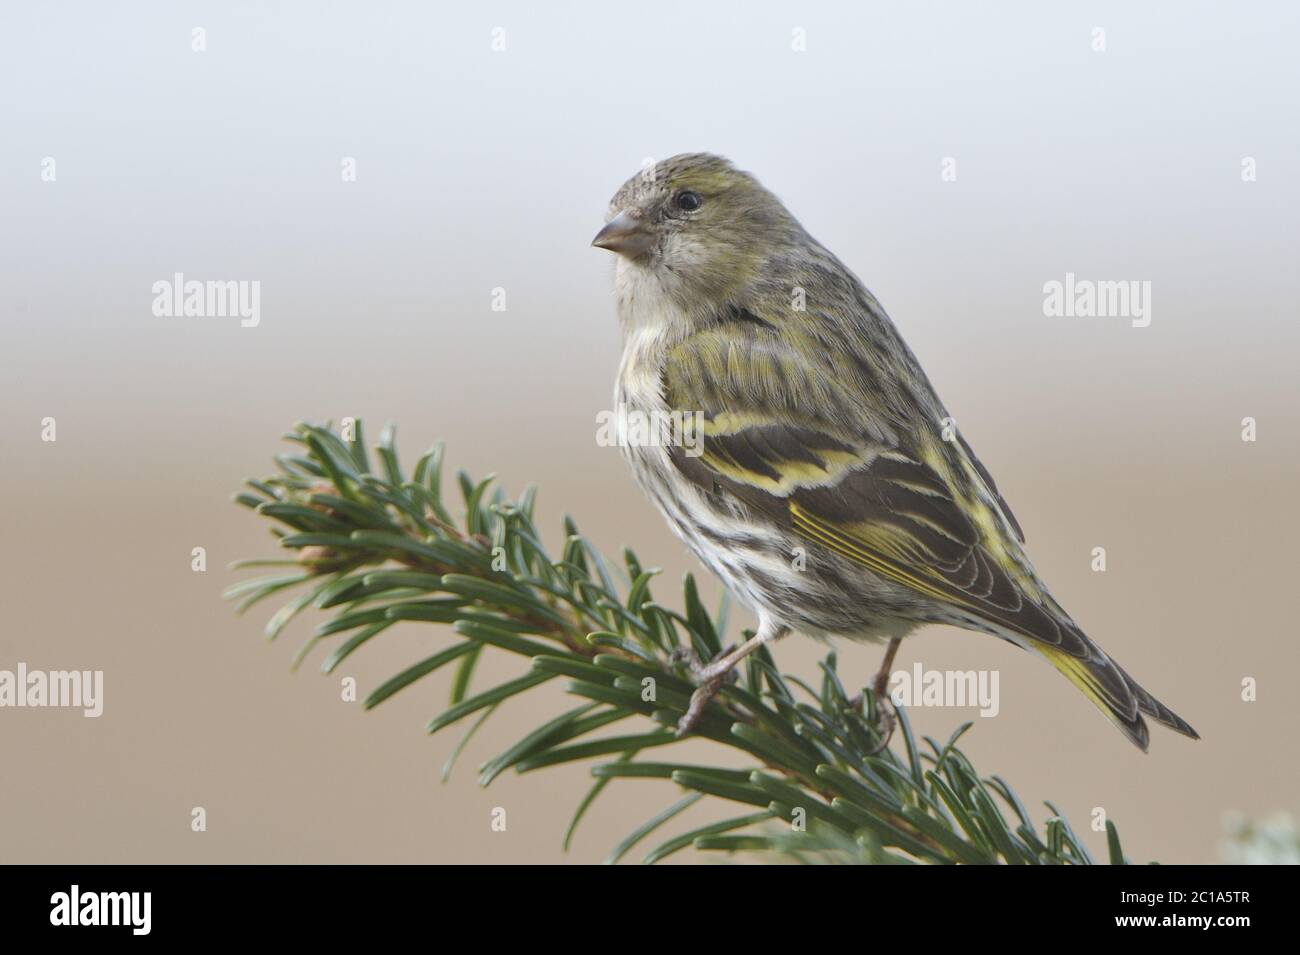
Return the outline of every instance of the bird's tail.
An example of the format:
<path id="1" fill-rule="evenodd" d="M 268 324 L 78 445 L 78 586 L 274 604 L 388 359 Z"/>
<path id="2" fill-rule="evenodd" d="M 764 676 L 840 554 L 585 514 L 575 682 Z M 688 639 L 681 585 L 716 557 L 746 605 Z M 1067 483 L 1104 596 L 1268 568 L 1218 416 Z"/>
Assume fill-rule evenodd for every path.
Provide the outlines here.
<path id="1" fill-rule="evenodd" d="M 1146 752 L 1150 735 L 1143 715 L 1190 738 L 1199 739 L 1197 732 L 1185 721 L 1157 700 L 1084 635 L 1076 630 L 1086 643 L 1090 652 L 1086 659 L 1047 644 L 1038 644 L 1033 647 L 1099 707 L 1133 743 Z"/>

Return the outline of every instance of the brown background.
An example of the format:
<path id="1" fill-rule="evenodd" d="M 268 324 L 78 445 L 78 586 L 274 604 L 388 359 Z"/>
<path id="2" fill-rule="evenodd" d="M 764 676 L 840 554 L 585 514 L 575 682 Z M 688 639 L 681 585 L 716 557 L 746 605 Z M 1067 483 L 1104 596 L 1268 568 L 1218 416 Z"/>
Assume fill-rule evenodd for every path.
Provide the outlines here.
<path id="1" fill-rule="evenodd" d="M 1082 832 L 1098 805 L 1116 821 L 1132 857 L 1173 862 L 1213 860 L 1225 810 L 1257 815 L 1297 806 L 1294 595 L 1297 451 L 1295 222 L 1298 166 L 1294 13 L 1279 8 L 1239 26 L 1211 7 L 1093 8 L 1087 16 L 1022 7 L 996 22 L 955 5 L 853 12 L 745 5 L 746 16 L 667 5 L 655 21 L 595 4 L 572 6 L 567 18 L 503 6 L 489 15 L 359 12 L 287 4 L 272 13 L 154 4 L 119 14 L 91 5 L 23 14 L 0 41 L 8 116 L 3 182 L 0 480 L 0 667 L 104 669 L 105 716 L 58 710 L 0 710 L 0 860 L 21 862 L 590 861 L 675 796 L 669 783 L 616 783 L 596 805 L 565 858 L 560 833 L 590 780 L 585 765 L 476 785 L 473 768 L 564 704 L 558 689 L 503 708 L 478 735 L 446 786 L 437 777 L 459 731 L 427 739 L 420 729 L 446 699 L 446 676 L 420 682 L 369 714 L 340 699 L 338 676 L 356 676 L 362 694 L 447 638 L 432 627 L 395 627 L 330 678 L 287 664 L 311 623 L 300 621 L 269 648 L 258 634 L 270 607 L 238 619 L 220 598 L 229 559 L 273 554 L 261 521 L 228 503 L 241 478 L 269 473 L 277 435 L 298 418 L 396 420 L 408 464 L 436 437 L 447 440 L 452 465 L 540 486 L 542 519 L 553 533 L 567 511 L 609 552 L 625 542 L 665 569 L 661 600 L 694 564 L 634 488 L 615 450 L 595 446 L 595 414 L 607 407 L 618 350 L 605 254 L 587 248 L 611 192 L 649 156 L 712 148 L 755 170 L 884 301 L 1023 523 L 1039 570 L 1083 626 L 1142 682 L 1202 731 L 1197 743 L 1154 728 L 1150 755 L 1137 753 L 1049 666 L 986 636 L 930 627 L 905 644 L 899 665 L 1001 670 L 1001 715 L 977 722 L 965 745 L 980 770 L 1006 776 L 1029 804 L 1053 798 Z M 262 325 L 243 330 L 236 319 L 155 319 L 150 285 L 178 270 L 194 278 L 262 281 Z M 1083 278 L 1152 281 L 1153 323 L 1043 317 L 1042 286 L 1069 270 Z M 777 650 L 784 668 L 811 677 L 821 648 L 794 637 Z M 915 711 L 920 730 L 942 737 L 974 711 Z M 863 680 L 879 662 L 877 648 L 845 646 L 842 671 Z M 339 182 L 341 156 L 358 157 L 358 182 Z M 40 418 L 57 417 L 58 443 L 40 442 Z M 208 573 L 190 572 L 190 549 L 207 547 Z M 1257 157 L 1259 182 L 1241 182 L 1241 157 Z M 194 25 L 208 28 L 208 53 L 189 50 Z M 1092 547 L 1107 547 L 1109 571 L 1089 571 Z M 191 807 L 207 808 L 208 832 L 190 832 Z M 1244 676 L 1259 680 L 1259 702 L 1239 700 Z M 1238 437 L 1245 415 L 1260 421 L 1256 444 Z M 494 25 L 507 28 L 507 52 L 488 51 Z M 958 159 L 957 182 L 939 181 L 942 157 Z M 795 25 L 808 29 L 808 52 L 789 51 Z M 43 156 L 57 158 L 58 181 L 39 180 Z M 494 806 L 507 808 L 508 832 L 489 830 Z M 1089 49 L 1095 25 L 1108 29 L 1105 54 Z M 507 289 L 508 311 L 488 309 L 496 286 Z M 481 683 L 510 670 L 498 661 L 480 670 Z"/>

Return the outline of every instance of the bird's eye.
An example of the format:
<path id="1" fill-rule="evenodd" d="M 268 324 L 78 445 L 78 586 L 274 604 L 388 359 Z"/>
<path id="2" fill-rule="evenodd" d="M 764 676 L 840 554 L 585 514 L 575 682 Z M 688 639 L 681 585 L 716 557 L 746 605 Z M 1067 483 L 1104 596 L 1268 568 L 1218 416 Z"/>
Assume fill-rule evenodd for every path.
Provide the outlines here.
<path id="1" fill-rule="evenodd" d="M 675 206 L 680 210 L 688 212 L 692 212 L 698 210 L 702 205 L 702 198 L 698 193 L 688 190 L 684 190 L 676 195 L 674 202 Z"/>

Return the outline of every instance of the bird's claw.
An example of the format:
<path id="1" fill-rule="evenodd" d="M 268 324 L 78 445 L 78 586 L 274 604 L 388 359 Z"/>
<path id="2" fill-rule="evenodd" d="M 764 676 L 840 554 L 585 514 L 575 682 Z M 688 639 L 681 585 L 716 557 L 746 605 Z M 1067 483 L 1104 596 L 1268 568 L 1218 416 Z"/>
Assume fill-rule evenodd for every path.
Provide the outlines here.
<path id="1" fill-rule="evenodd" d="M 708 704 L 721 688 L 725 681 L 725 675 L 701 682 L 692 693 L 686 713 L 679 719 L 676 729 L 676 738 L 681 738 L 690 734 L 699 723 Z"/>
<path id="2" fill-rule="evenodd" d="M 724 650 L 707 665 L 702 664 L 693 648 L 686 647 L 674 650 L 670 656 L 670 662 L 678 664 L 685 663 L 697 685 L 691 696 L 686 713 L 678 721 L 676 735 L 680 738 L 690 734 L 699 723 L 708 704 L 724 685 L 736 682 L 738 675 L 734 668 L 716 669 L 716 663 L 727 655 L 729 648 Z"/>
<path id="3" fill-rule="evenodd" d="M 875 756 L 884 751 L 890 742 L 896 723 L 896 710 L 892 702 L 885 693 L 873 696 L 874 708 L 874 718 L 872 725 L 878 740 L 874 748 L 869 751 L 868 755 Z"/>
<path id="4" fill-rule="evenodd" d="M 669 664 L 674 667 L 684 666 L 694 673 L 702 668 L 698 655 L 692 646 L 684 646 L 673 649 L 668 657 Z"/>
<path id="5" fill-rule="evenodd" d="M 668 659 L 670 664 L 680 666 L 684 664 L 692 679 L 699 687 L 722 677 L 734 682 L 736 678 L 734 667 L 728 667 L 724 670 L 718 668 L 718 663 L 726 657 L 732 648 L 728 647 L 719 652 L 708 664 L 702 663 L 696 651 L 690 647 L 679 647 L 671 652 Z"/>

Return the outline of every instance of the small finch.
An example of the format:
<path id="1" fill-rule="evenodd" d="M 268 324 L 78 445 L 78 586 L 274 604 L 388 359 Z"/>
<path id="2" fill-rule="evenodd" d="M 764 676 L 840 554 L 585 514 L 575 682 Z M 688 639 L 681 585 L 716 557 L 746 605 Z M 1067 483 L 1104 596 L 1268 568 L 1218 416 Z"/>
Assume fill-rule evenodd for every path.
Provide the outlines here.
<path id="1" fill-rule="evenodd" d="M 1024 535 L 991 477 L 964 439 L 944 427 L 952 421 L 919 364 L 872 293 L 752 176 L 717 155 L 687 154 L 667 159 L 629 179 L 611 200 L 607 222 L 591 244 L 618 253 L 615 290 L 625 342 L 614 398 L 619 421 L 702 422 L 702 441 L 625 440 L 620 443 L 640 485 L 691 549 L 759 619 L 753 638 L 697 667 L 698 685 L 678 732 L 689 733 L 738 660 L 788 633 L 889 642 L 883 665 L 872 686 L 881 701 L 900 639 L 923 623 L 940 623 L 990 633 L 1046 658 L 1144 751 L 1149 739 L 1144 715 L 1193 739 L 1196 731 L 1140 686 L 1080 630 L 1039 579 L 1023 547 Z"/>

